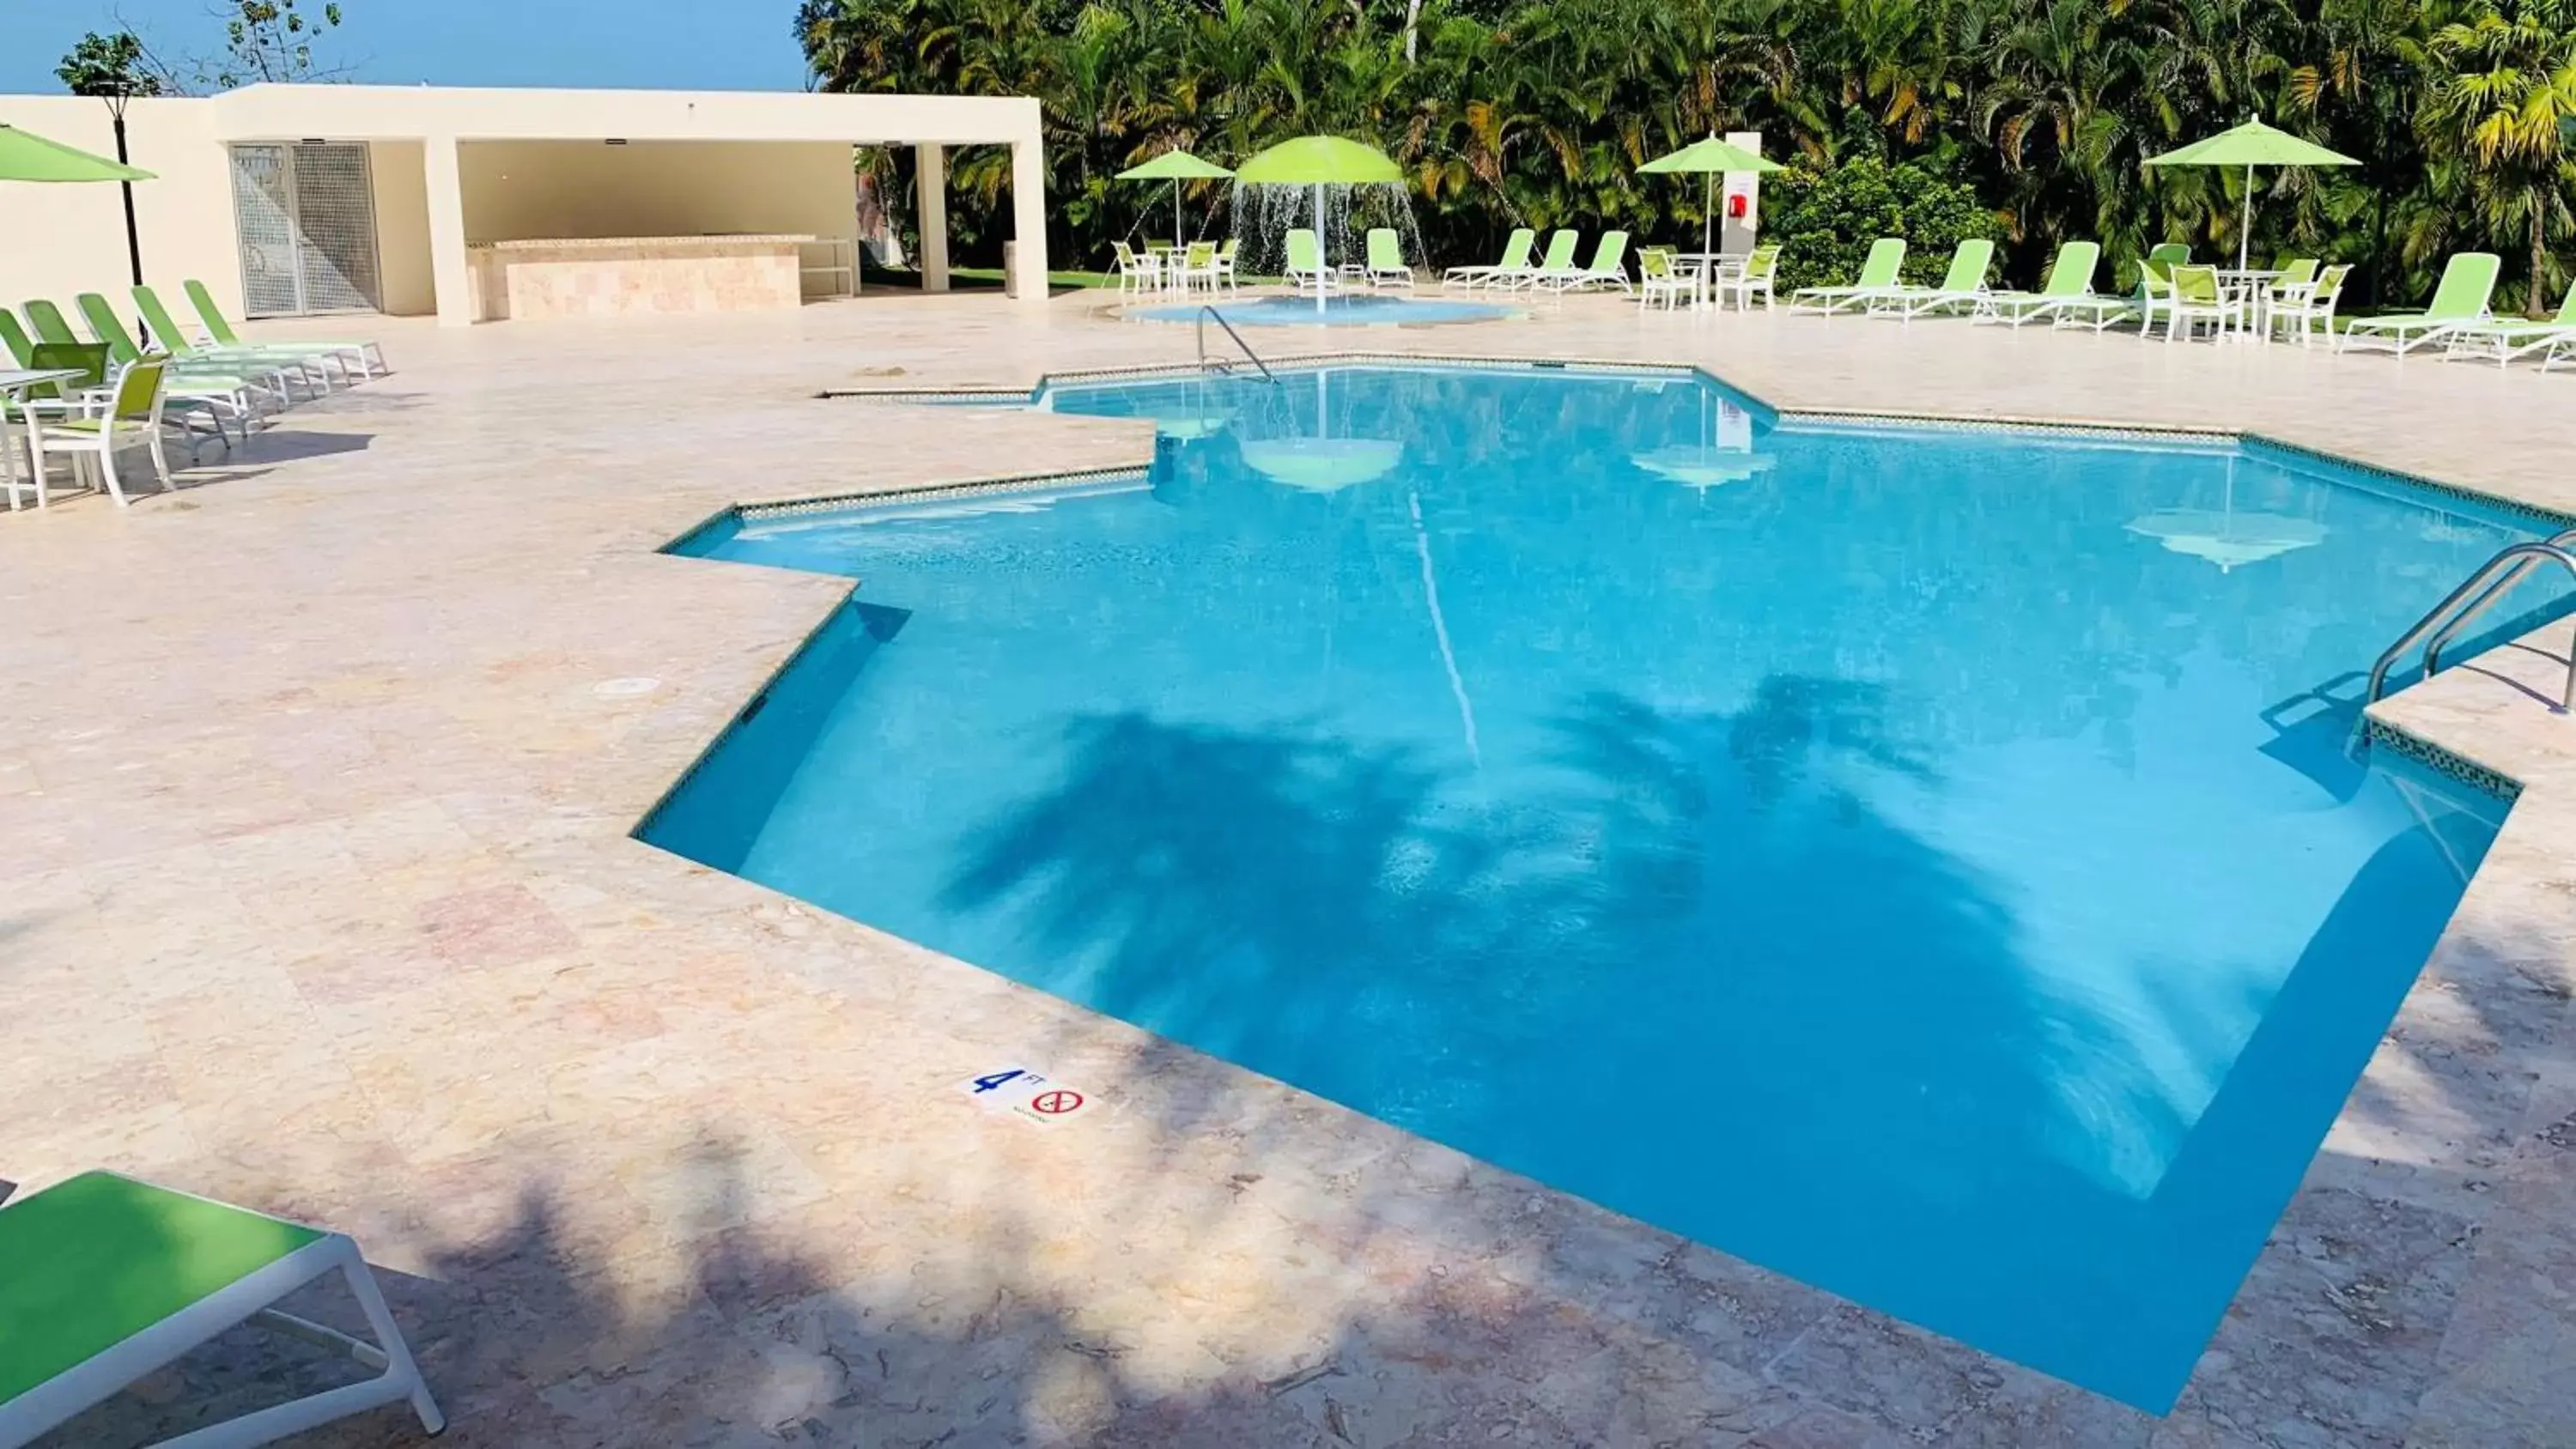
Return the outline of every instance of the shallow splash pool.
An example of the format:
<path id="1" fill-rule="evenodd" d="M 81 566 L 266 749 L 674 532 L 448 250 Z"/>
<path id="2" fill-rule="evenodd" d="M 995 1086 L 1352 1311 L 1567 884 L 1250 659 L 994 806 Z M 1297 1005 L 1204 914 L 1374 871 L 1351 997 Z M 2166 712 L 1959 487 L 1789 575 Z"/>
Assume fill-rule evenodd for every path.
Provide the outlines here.
<path id="1" fill-rule="evenodd" d="M 1141 320 L 1168 322 L 1196 322 L 1204 308 L 1212 306 L 1227 322 L 1237 326 L 1417 326 L 1496 320 L 1518 315 L 1517 309 L 1506 305 L 1431 297 L 1422 299 L 1370 294 L 1334 294 L 1319 310 L 1311 293 L 1304 296 L 1269 296 L 1220 301 L 1155 304 L 1125 308 L 1120 315 Z"/>
<path id="2" fill-rule="evenodd" d="M 686 553 L 857 576 L 859 592 L 643 829 L 647 840 L 1112 1014 L 1571 1192 L 2147 1409 L 2168 1408 L 2462 892 L 2505 807 L 2440 779 L 2346 756 L 2356 669 L 2524 522 L 2272 450 L 2024 432 L 1783 425 L 1726 391 L 1677 375 L 1344 368 L 1054 390 L 1056 411 L 1156 419 L 1163 435 L 1150 471 L 1097 485 L 729 521 L 684 543 Z"/>

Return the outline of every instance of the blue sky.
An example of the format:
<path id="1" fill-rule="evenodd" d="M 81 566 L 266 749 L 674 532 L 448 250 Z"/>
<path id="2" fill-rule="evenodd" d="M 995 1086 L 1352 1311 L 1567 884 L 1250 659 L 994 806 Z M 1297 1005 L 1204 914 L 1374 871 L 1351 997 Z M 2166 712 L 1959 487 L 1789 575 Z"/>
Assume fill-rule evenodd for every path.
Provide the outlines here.
<path id="1" fill-rule="evenodd" d="M 801 60 L 790 33 L 795 0 L 341 0 L 345 20 L 330 48 L 357 69 L 347 79 L 388 84 L 615 86 L 720 89 L 796 89 L 802 80 Z M 8 44 L 0 45 L 0 93 L 60 91 L 53 68 L 84 31 L 113 31 L 119 13 L 163 54 L 219 51 L 223 24 L 211 14 L 215 0 L 0 0 Z"/>

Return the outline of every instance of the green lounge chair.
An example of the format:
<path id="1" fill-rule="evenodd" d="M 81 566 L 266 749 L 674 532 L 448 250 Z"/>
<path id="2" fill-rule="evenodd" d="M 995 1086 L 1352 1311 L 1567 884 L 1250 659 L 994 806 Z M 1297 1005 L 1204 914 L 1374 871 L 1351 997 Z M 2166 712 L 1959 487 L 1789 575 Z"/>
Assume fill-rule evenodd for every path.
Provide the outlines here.
<path id="1" fill-rule="evenodd" d="M 2038 291 L 2008 290 L 1988 293 L 1979 301 L 1974 321 L 2016 327 L 2035 320 L 2059 321 L 2073 315 L 2092 321 L 2098 330 L 2130 309 L 2125 299 L 2106 297 L 2092 291 L 2092 279 L 2098 267 L 2100 246 L 2091 240 L 2061 243 Z"/>
<path id="2" fill-rule="evenodd" d="M 214 420 L 216 433 L 221 434 L 223 420 L 229 416 L 241 430 L 245 443 L 251 422 L 259 416 L 258 396 L 272 391 L 282 400 L 292 400 L 283 390 L 263 387 L 263 380 L 232 369 L 173 369 L 168 381 L 168 399 L 184 412 L 204 412 Z M 75 300 L 98 341 L 108 346 L 112 361 L 123 367 L 145 359 L 145 355 L 101 294 L 83 292 Z M 25 305 L 33 318 L 36 307 L 52 305 L 30 302 Z M 53 313 L 53 322 L 60 324 L 59 311 Z M 44 333 L 45 323 L 39 319 L 39 332 Z"/>
<path id="3" fill-rule="evenodd" d="M 165 348 L 158 354 L 172 360 L 174 381 L 204 387 L 227 382 L 245 387 L 255 384 L 284 403 L 294 400 L 287 366 L 276 362 L 219 364 L 200 359 L 192 363 Z M 95 338 L 109 345 L 112 359 L 120 365 L 128 365 L 148 355 L 138 340 L 126 332 L 122 319 L 102 294 L 81 292 L 74 300 Z"/>
<path id="4" fill-rule="evenodd" d="M 2554 319 L 2496 318 L 2452 332 L 2447 339 L 2446 358 L 2471 357 L 2493 357 L 2501 367 L 2533 352 L 2545 352 L 2543 370 L 2562 356 L 2562 343 L 2576 341 L 2576 286 L 2570 287 Z"/>
<path id="5" fill-rule="evenodd" d="M 1802 288 L 1792 292 L 1791 312 L 1809 311 L 1827 315 L 1850 307 L 1863 306 L 1901 286 L 1900 275 L 1907 244 L 1901 238 L 1883 237 L 1874 241 L 1855 280 L 1849 285 Z"/>
<path id="6" fill-rule="evenodd" d="M 1294 228 L 1287 232 L 1284 239 L 1285 253 L 1283 278 L 1292 288 L 1307 285 L 1329 286 L 1335 278 L 1325 265 L 1317 232 L 1306 228 Z"/>
<path id="7" fill-rule="evenodd" d="M 1572 273 L 1576 270 L 1574 260 L 1579 244 L 1579 233 L 1569 227 L 1551 232 L 1543 257 L 1538 265 L 1508 279 L 1504 284 L 1515 289 L 1537 287 L 1540 278 L 1552 274 Z"/>
<path id="8" fill-rule="evenodd" d="M 1365 235 L 1366 259 L 1365 280 L 1370 287 L 1411 289 L 1416 283 L 1411 267 L 1404 259 L 1399 235 L 1391 228 L 1372 228 Z"/>
<path id="9" fill-rule="evenodd" d="M 189 279 L 182 284 L 210 339 L 219 346 L 253 345 L 237 334 L 201 280 Z M 362 374 L 371 377 L 389 371 L 380 346 L 373 341 L 341 341 L 298 339 L 291 345 L 311 351 L 345 355 L 355 363 Z"/>
<path id="10" fill-rule="evenodd" d="M 90 1172 L 17 1200 L 0 1212 L 0 1363 L 0 1444 L 23 1445 L 218 1335 L 246 1322 L 332 1350 L 378 1372 L 372 1377 L 207 1426 L 166 1442 L 192 1449 L 248 1449 L 364 1411 L 407 1401 L 427 1432 L 441 1431 L 445 1422 L 368 1267 L 351 1238 L 104 1172 Z M 282 1298 L 335 1272 L 346 1282 L 378 1343 L 368 1344 L 273 1308 Z"/>
<path id="11" fill-rule="evenodd" d="M 1991 266 L 1995 243 L 1986 239 L 1967 239 L 1958 244 L 1944 276 L 1938 284 L 1928 287 L 1900 285 L 1870 300 L 1867 307 L 1872 315 L 1895 315 L 1905 320 L 1946 310 L 1975 309 L 1986 294 L 1986 278 Z"/>
<path id="12" fill-rule="evenodd" d="M 137 283 L 131 293 L 152 341 L 184 368 L 226 368 L 277 376 L 281 390 L 291 395 L 291 383 L 299 380 L 317 396 L 329 391 L 332 364 L 338 365 L 343 378 L 349 375 L 346 355 L 288 347 L 200 345 L 180 326 L 151 286 Z"/>
<path id="13" fill-rule="evenodd" d="M 1587 267 L 1542 268 L 1532 283 L 1538 289 L 1560 293 L 1591 288 L 1615 286 L 1624 293 L 1633 290 L 1625 265 L 1625 255 L 1630 236 L 1628 231 L 1615 229 L 1602 233 L 1591 262 Z"/>
<path id="14" fill-rule="evenodd" d="M 2500 267 L 2500 257 L 2490 252 L 2456 253 L 2449 258 L 2432 301 L 2423 311 L 2355 319 L 2347 323 L 2336 350 L 2344 352 L 2382 347 L 2399 356 L 2487 320 L 2489 304 Z"/>
<path id="15" fill-rule="evenodd" d="M 1501 284 L 1530 270 L 1530 259 L 1535 246 L 1535 232 L 1530 227 L 1514 228 L 1507 239 L 1500 258 L 1495 264 L 1451 267 L 1443 272 L 1441 284 L 1444 289 L 1455 287 L 1474 288 Z"/>

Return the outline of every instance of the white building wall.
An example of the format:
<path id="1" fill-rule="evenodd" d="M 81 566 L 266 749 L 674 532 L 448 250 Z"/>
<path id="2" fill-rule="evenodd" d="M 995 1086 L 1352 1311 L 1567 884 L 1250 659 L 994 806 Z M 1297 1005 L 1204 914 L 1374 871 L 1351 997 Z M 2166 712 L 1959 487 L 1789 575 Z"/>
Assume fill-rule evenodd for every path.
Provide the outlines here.
<path id="1" fill-rule="evenodd" d="M 228 164 L 208 103 L 189 100 L 136 100 L 127 111 L 131 161 L 159 178 L 134 185 L 146 280 L 186 314 L 177 286 L 187 278 L 202 278 L 231 315 L 240 316 L 240 277 Z M 12 306 L 27 298 L 51 298 L 66 305 L 80 291 L 97 291 L 121 300 L 131 284 L 119 188 L 113 184 L 49 185 L 0 182 L 0 304 Z M 105 102 L 83 97 L 0 95 L 0 121 L 102 155 L 114 155 L 114 139 Z"/>

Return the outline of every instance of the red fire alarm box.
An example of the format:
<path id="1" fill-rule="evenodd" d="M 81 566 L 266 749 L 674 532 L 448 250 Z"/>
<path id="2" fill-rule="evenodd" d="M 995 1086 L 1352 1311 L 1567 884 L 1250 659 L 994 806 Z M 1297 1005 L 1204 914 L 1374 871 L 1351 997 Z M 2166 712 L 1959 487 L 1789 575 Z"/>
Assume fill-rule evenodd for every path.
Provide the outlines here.
<path id="1" fill-rule="evenodd" d="M 1739 191 L 1727 196 L 1725 215 L 1730 219 L 1740 220 L 1746 217 L 1749 207 L 1749 197 Z"/>

